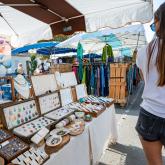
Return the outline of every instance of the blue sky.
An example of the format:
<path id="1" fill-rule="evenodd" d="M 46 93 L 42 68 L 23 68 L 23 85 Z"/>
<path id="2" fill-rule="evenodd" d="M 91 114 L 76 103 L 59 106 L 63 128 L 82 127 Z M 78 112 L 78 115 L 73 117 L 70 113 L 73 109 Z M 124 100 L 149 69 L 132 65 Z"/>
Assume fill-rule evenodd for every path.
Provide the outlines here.
<path id="1" fill-rule="evenodd" d="M 144 25 L 146 33 L 147 40 L 149 43 L 152 39 L 154 34 L 151 30 L 150 27 L 150 24 L 153 22 L 146 24 Z M 154 12 L 160 5 L 161 4 L 165 1 L 163 0 L 153 0 L 154 6 Z"/>

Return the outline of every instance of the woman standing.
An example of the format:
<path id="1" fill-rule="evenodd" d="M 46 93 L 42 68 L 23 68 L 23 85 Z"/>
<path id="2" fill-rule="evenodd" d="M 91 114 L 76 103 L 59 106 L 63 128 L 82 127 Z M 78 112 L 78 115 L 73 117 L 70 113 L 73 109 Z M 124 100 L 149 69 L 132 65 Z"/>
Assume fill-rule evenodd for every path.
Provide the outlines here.
<path id="1" fill-rule="evenodd" d="M 149 165 L 163 165 L 162 156 L 162 146 L 165 145 L 165 3 L 163 3 L 154 14 L 154 22 L 151 26 L 151 30 L 155 30 L 156 34 L 155 38 L 151 42 L 148 46 L 140 50 L 137 57 L 136 62 L 142 73 L 145 83 L 145 85 L 142 98 L 144 99 L 141 105 L 141 109 L 136 127 L 138 133 Z"/>

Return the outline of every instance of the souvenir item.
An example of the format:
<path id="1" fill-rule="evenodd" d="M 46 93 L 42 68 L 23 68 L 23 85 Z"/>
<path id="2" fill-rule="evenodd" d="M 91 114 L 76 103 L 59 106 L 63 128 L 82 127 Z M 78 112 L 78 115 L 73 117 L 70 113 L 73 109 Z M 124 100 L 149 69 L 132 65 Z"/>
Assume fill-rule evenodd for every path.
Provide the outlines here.
<path id="1" fill-rule="evenodd" d="M 72 109 L 68 109 L 61 107 L 63 108 L 58 109 L 47 114 L 44 116 L 46 117 L 56 121 L 60 120 L 73 113 L 75 111 Z"/>
<path id="2" fill-rule="evenodd" d="M 72 115 L 71 115 L 68 117 L 66 118 L 69 119 L 70 123 L 71 122 L 75 121 L 76 117 L 73 113 Z"/>
<path id="3" fill-rule="evenodd" d="M 0 129 L 0 143 L 1 143 L 7 140 L 12 137 L 12 135 L 6 131 L 2 129 Z"/>
<path id="4" fill-rule="evenodd" d="M 17 92 L 22 96 L 27 99 L 29 98 L 30 92 L 29 85 L 26 79 L 25 79 L 23 75 L 19 74 L 14 78 L 14 86 Z"/>
<path id="5" fill-rule="evenodd" d="M 38 117 L 39 115 L 37 110 L 35 101 L 33 100 L 29 101 L 23 103 L 19 103 L 19 104 L 4 108 L 3 107 L 3 112 L 5 120 L 4 126 L 6 123 L 7 127 L 9 129 L 11 129 L 25 123 L 34 119 Z"/>
<path id="6" fill-rule="evenodd" d="M 86 102 L 82 103 L 72 103 L 72 107 L 76 108 L 78 111 L 82 111 L 86 113 L 84 114 L 90 114 L 94 117 L 96 117 L 103 112 L 106 108 L 105 106 L 101 104 L 97 105 L 98 104 L 84 103 Z"/>
<path id="7" fill-rule="evenodd" d="M 69 119 L 65 119 L 56 124 L 56 128 L 61 128 L 67 125 L 68 123 L 69 125 L 70 120 Z"/>
<path id="8" fill-rule="evenodd" d="M 54 147 L 59 145 L 62 141 L 62 137 L 58 135 L 52 135 L 54 136 L 50 136 L 46 141 L 46 145 L 50 147 Z"/>
<path id="9" fill-rule="evenodd" d="M 73 102 L 73 100 L 71 88 L 68 88 L 60 90 L 60 93 L 62 106 L 64 106 Z"/>
<path id="10" fill-rule="evenodd" d="M 84 112 L 75 112 L 76 117 L 79 118 L 83 118 L 85 114 Z"/>
<path id="11" fill-rule="evenodd" d="M 31 139 L 31 140 L 33 143 L 38 145 L 43 139 L 44 141 L 44 139 L 49 132 L 50 131 L 46 128 L 44 127 L 38 132 L 36 132 L 38 133 L 34 135 Z"/>
<path id="12" fill-rule="evenodd" d="M 54 122 L 54 121 L 44 117 L 40 117 L 40 118 L 34 120 L 30 122 L 20 126 L 20 127 L 15 128 L 13 131 L 16 135 L 27 138 L 33 135 L 44 127 L 47 127 L 53 124 Z"/>
<path id="13" fill-rule="evenodd" d="M 92 116 L 89 114 L 88 114 L 84 116 L 84 120 L 87 121 L 87 122 L 92 120 Z"/>
<path id="14" fill-rule="evenodd" d="M 88 97 L 86 88 L 85 84 L 80 84 L 76 86 L 75 85 L 77 96 L 78 101 L 81 97 L 82 98 L 87 97 L 87 95 Z"/>
<path id="15" fill-rule="evenodd" d="M 57 84 L 54 74 L 48 74 L 46 75 L 32 76 L 31 79 L 34 91 L 36 96 L 38 96 L 46 93 L 47 92 L 53 92 L 57 90 L 58 90 Z"/>
<path id="16" fill-rule="evenodd" d="M 76 136 L 83 133 L 85 126 L 85 124 L 84 120 L 78 120 L 80 119 L 76 120 L 75 121 L 75 122 L 66 127 L 69 129 L 69 134 L 73 136 Z"/>
<path id="17" fill-rule="evenodd" d="M 56 109 L 60 107 L 60 101 L 58 93 L 53 93 L 48 95 L 40 97 L 39 98 L 39 102 L 41 114 L 44 114 Z"/>
<path id="18" fill-rule="evenodd" d="M 0 151 L 0 155 L 9 162 L 10 161 L 16 157 L 16 156 L 29 149 L 29 146 L 21 140 L 19 138 L 15 137 L 13 138 L 12 138 L 4 142 L 0 145 L 1 146 Z"/>
<path id="19" fill-rule="evenodd" d="M 30 149 L 19 156 L 13 160 L 12 161 L 13 164 L 22 165 L 41 165 L 47 160 L 48 160 L 49 157 L 44 150 L 32 148 L 30 148 Z"/>
<path id="20" fill-rule="evenodd" d="M 64 136 L 68 134 L 69 132 L 70 131 L 66 128 L 62 127 L 63 128 L 58 128 L 51 131 L 50 134 L 51 136 L 55 135 Z"/>

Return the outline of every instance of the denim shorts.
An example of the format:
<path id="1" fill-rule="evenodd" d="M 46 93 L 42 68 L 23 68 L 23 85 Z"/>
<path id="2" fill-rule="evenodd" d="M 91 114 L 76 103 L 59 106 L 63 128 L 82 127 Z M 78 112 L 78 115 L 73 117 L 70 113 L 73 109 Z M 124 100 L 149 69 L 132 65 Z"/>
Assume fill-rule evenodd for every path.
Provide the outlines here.
<path id="1" fill-rule="evenodd" d="M 157 141 L 161 141 L 161 142 L 165 147 L 165 118 L 162 118 L 154 115 L 146 111 L 142 108 L 141 108 L 138 120 L 136 125 L 136 129 L 139 135 L 145 140 L 151 142 Z"/>

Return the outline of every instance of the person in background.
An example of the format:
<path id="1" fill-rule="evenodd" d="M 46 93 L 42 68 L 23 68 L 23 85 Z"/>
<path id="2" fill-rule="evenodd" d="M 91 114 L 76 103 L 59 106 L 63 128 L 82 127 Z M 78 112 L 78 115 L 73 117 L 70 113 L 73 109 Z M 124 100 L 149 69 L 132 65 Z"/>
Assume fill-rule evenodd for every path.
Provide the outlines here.
<path id="1" fill-rule="evenodd" d="M 24 75 L 24 71 L 22 63 L 18 63 L 18 66 L 16 70 L 15 71 L 16 74 L 19 74 Z"/>
<path id="2" fill-rule="evenodd" d="M 143 103 L 142 101 L 139 117 L 137 122 L 136 129 L 139 135 L 146 157 L 149 165 L 163 165 L 162 156 L 162 147 L 165 146 L 165 1 L 157 10 L 154 15 L 154 22 L 151 26 L 151 29 L 156 32 L 155 38 L 151 41 L 147 47 L 141 49 L 138 53 L 136 61 L 137 65 L 142 72 L 145 84 L 142 99 L 143 97 Z"/>

